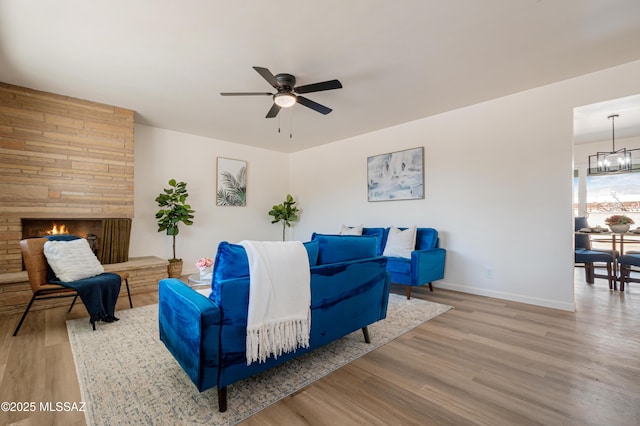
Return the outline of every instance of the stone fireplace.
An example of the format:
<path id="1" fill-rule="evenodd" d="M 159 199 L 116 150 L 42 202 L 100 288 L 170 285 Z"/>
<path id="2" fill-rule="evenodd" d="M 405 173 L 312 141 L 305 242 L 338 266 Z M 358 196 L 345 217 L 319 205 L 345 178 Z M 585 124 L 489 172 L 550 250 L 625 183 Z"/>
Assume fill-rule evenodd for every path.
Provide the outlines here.
<path id="1" fill-rule="evenodd" d="M 0 97 L 3 107 L 0 117 L 0 143 L 3 149 L 0 158 L 0 268 L 0 274 L 22 271 L 22 261 L 19 242 L 22 238 L 42 235 L 49 223 L 64 221 L 71 228 L 70 232 L 86 238 L 91 234 L 96 235 L 96 250 L 103 254 L 106 243 L 102 226 L 109 220 L 125 220 L 130 223 L 133 217 L 134 147 L 134 111 L 117 107 L 0 83 Z M 106 260 L 111 263 L 117 260 Z"/>
<path id="2" fill-rule="evenodd" d="M 129 271 L 129 282 L 132 294 L 157 291 L 157 280 L 167 277 L 167 261 L 152 256 L 132 258 L 127 261 L 115 256 L 128 256 L 129 233 L 134 213 L 134 111 L 118 107 L 25 88 L 0 82 L 0 100 L 2 107 L 0 114 L 0 258 L 0 315 L 23 312 L 32 295 L 26 271 L 23 271 L 20 239 L 40 236 L 50 230 L 53 224 L 66 226 L 68 232 L 91 240 L 95 239 L 95 249 L 106 271 Z M 32 310 L 69 303 L 52 299 L 35 303 Z M 118 246 L 124 254 L 114 254 L 113 246 Z"/>

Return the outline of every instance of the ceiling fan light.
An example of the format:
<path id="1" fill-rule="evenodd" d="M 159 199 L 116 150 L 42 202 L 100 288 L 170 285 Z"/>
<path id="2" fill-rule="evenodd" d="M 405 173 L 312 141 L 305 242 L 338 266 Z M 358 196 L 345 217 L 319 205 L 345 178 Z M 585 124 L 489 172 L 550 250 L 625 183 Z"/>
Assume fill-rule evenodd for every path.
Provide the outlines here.
<path id="1" fill-rule="evenodd" d="M 293 106 L 297 101 L 297 96 L 292 93 L 287 92 L 283 93 L 278 93 L 274 95 L 274 103 L 280 107 L 285 108 Z"/>

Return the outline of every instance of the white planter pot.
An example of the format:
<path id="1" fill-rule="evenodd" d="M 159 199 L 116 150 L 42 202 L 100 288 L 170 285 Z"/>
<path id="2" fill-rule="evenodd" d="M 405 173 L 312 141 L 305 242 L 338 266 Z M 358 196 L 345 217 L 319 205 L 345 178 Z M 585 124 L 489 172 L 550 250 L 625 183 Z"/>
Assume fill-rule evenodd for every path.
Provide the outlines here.
<path id="1" fill-rule="evenodd" d="M 630 225 L 628 224 L 624 224 L 626 225 L 609 225 L 609 227 L 613 233 L 615 233 L 619 234 L 628 232 L 630 228 Z"/>

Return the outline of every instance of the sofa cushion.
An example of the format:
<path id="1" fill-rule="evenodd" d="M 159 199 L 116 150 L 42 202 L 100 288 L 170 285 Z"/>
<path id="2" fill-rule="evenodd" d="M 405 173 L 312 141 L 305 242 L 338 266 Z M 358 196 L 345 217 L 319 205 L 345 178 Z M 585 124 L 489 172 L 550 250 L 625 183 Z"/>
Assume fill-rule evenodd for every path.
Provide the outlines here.
<path id="1" fill-rule="evenodd" d="M 391 226 L 389 231 L 386 244 L 383 253 L 384 256 L 399 257 L 410 259 L 411 257 L 411 252 L 416 248 L 416 226 L 411 227 L 404 230 L 401 230 L 393 226 Z"/>
<path id="2" fill-rule="evenodd" d="M 236 244 L 232 244 L 224 241 L 219 244 L 214 267 L 214 280 L 218 281 L 222 280 L 249 276 L 249 267 L 247 254 L 243 246 Z M 302 243 L 307 251 L 310 266 L 315 266 L 317 263 L 319 247 L 317 242 L 306 242 Z"/>
<path id="3" fill-rule="evenodd" d="M 397 257 L 389 257 L 387 260 L 387 265 L 386 267 L 387 271 L 405 274 L 411 274 L 411 260 L 409 259 Z"/>
<path id="4" fill-rule="evenodd" d="M 363 228 L 362 235 L 372 235 L 377 237 L 377 244 L 376 255 L 382 256 L 386 242 L 388 232 L 388 228 L 377 227 L 375 228 Z"/>
<path id="5" fill-rule="evenodd" d="M 313 240 L 319 243 L 318 265 L 342 262 L 365 258 L 375 257 L 377 240 L 375 236 L 328 235 L 325 234 L 313 234 Z"/>
<path id="6" fill-rule="evenodd" d="M 433 249 L 438 247 L 438 233 L 436 229 L 430 228 L 417 228 L 416 237 L 416 249 L 421 250 L 428 250 Z"/>
<path id="7" fill-rule="evenodd" d="M 363 225 L 359 225 L 351 227 L 349 227 L 343 224 L 340 231 L 339 235 L 362 235 L 363 231 Z"/>
<path id="8" fill-rule="evenodd" d="M 62 241 L 47 241 L 44 245 L 44 254 L 49 264 L 59 281 L 66 282 L 72 282 L 102 274 L 105 270 L 91 249 L 86 239 L 78 238 L 78 239 Z"/>
<path id="9" fill-rule="evenodd" d="M 68 234 L 55 234 L 42 237 L 50 241 L 70 241 L 75 240 L 81 238 L 74 235 Z M 49 282 L 56 281 L 60 281 L 56 275 L 50 265 L 47 261 L 47 270 L 46 281 Z"/>
<path id="10" fill-rule="evenodd" d="M 236 244 L 233 244 L 223 241 L 219 244 L 214 265 L 214 280 L 217 281 L 228 279 L 241 277 L 249 275 L 249 268 L 248 259 L 244 247 Z"/>
<path id="11" fill-rule="evenodd" d="M 310 241 L 308 242 L 304 242 L 303 244 L 307 252 L 308 257 L 310 266 L 314 266 L 317 265 L 319 250 L 319 244 L 315 241 Z"/>

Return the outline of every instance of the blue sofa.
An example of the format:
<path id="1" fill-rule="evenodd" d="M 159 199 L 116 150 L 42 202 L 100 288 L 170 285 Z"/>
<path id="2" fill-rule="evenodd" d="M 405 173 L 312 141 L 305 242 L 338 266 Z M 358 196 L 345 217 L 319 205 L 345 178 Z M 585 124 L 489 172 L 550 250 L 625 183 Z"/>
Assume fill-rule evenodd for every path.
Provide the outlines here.
<path id="1" fill-rule="evenodd" d="M 446 250 L 439 247 L 438 230 L 431 228 L 417 228 L 415 249 L 411 254 L 411 259 L 396 257 L 387 257 L 387 270 L 390 274 L 392 283 L 406 285 L 406 298 L 410 299 L 412 286 L 429 285 L 430 290 L 433 291 L 432 282 L 444 278 Z M 386 245 L 390 228 L 374 227 L 362 229 L 362 236 L 375 236 L 377 240 L 376 254 L 382 255 Z M 327 235 L 313 233 L 311 240 L 313 241 L 318 235 Z M 407 228 L 398 228 L 402 230 Z"/>
<path id="2" fill-rule="evenodd" d="M 390 282 L 386 267 L 387 259 L 377 255 L 377 238 L 372 236 L 367 238 L 357 237 L 347 238 L 327 236 L 305 244 L 309 257 L 311 277 L 311 327 L 309 348 L 300 348 L 277 358 L 271 357 L 264 363 L 246 364 L 246 333 L 249 293 L 249 270 L 246 252 L 242 246 L 223 242 L 219 244 L 214 267 L 211 296 L 207 298 L 176 279 L 164 279 L 159 282 L 159 316 L 160 338 L 200 391 L 217 386 L 219 410 L 224 412 L 227 407 L 227 386 L 278 365 L 362 328 L 365 341 L 369 343 L 367 326 L 386 317 Z"/>

